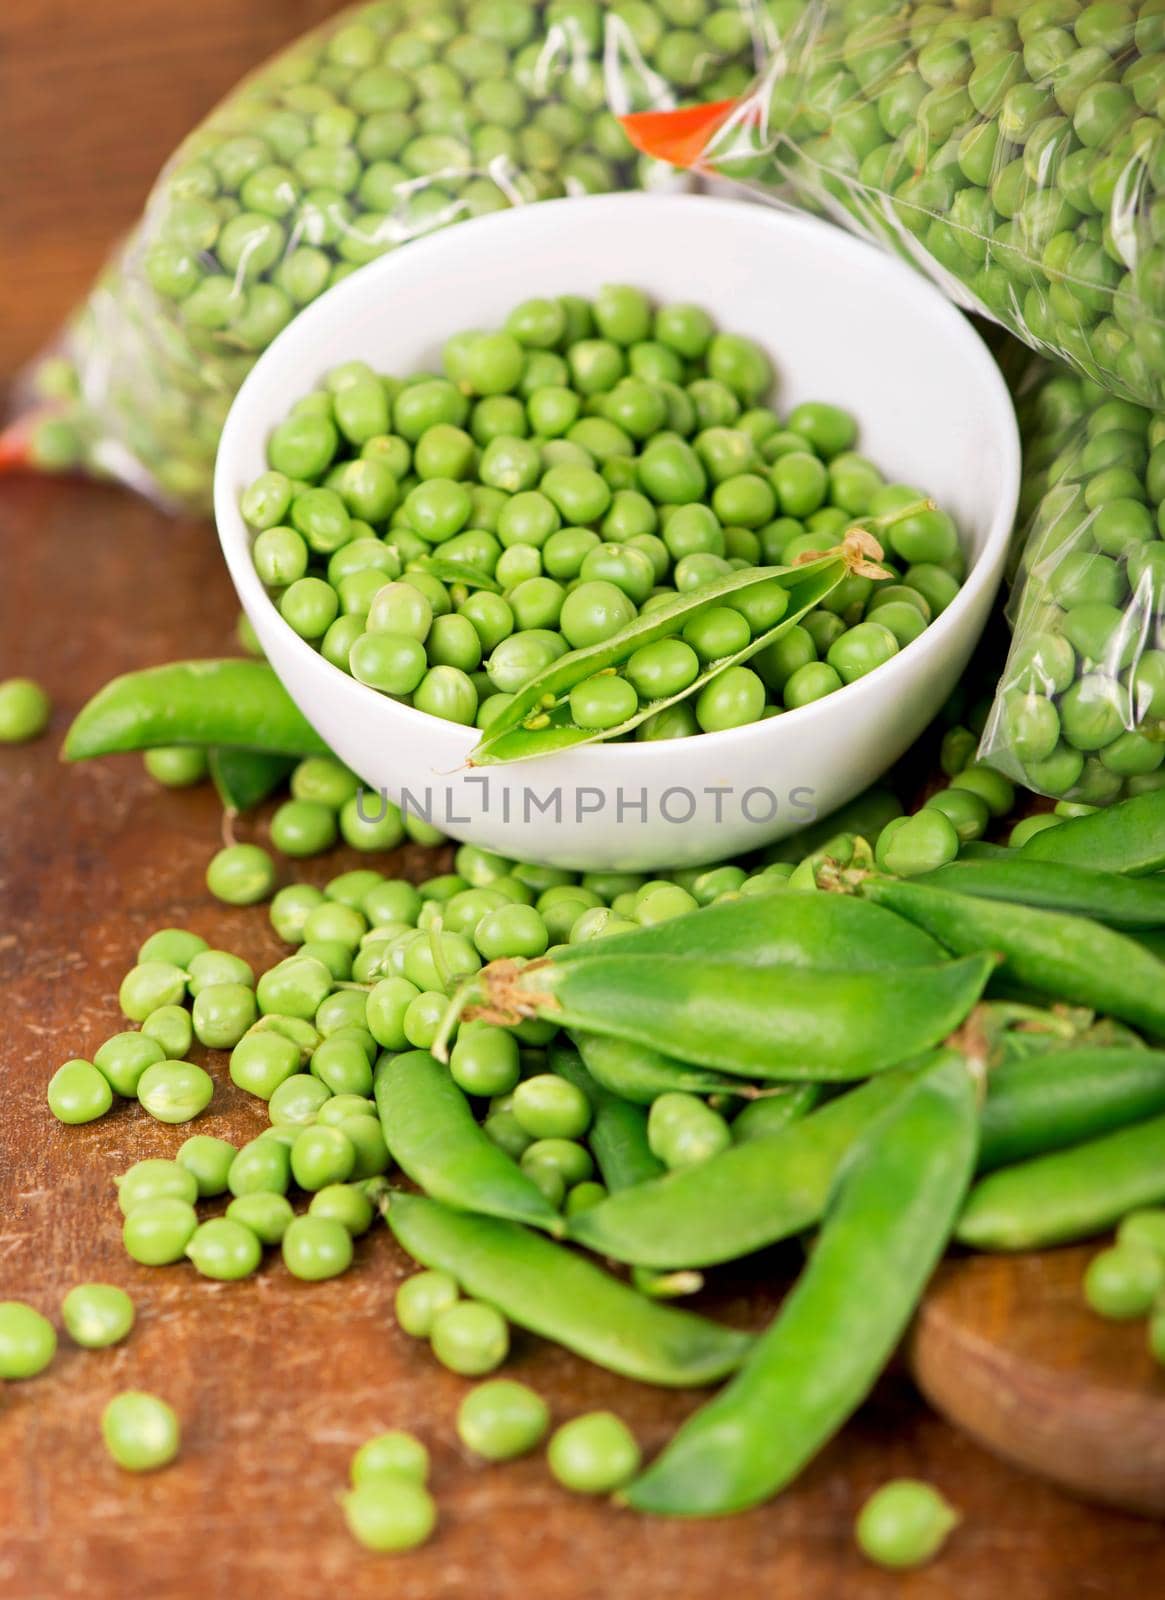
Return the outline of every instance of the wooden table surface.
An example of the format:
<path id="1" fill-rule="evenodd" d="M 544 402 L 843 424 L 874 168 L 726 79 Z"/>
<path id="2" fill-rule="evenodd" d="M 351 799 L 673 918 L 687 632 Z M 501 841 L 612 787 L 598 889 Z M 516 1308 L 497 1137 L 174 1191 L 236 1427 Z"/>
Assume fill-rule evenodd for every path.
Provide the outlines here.
<path id="1" fill-rule="evenodd" d="M 229 651 L 236 608 L 209 527 L 171 521 L 115 488 L 9 479 L 0 483 L 0 677 L 27 672 L 47 683 L 58 705 L 50 739 L 0 754 L 0 992 L 4 997 L 4 1112 L 0 1130 L 0 1298 L 26 1298 L 51 1315 L 76 1281 L 121 1282 L 136 1298 L 140 1323 L 124 1347 L 94 1354 L 63 1345 L 48 1373 L 0 1394 L 0 1595 L 6 1600 L 225 1600 L 271 1592 L 295 1600 L 328 1592 L 409 1600 L 510 1600 L 528 1590 L 551 1600 L 790 1596 L 800 1600 L 992 1600 L 1008 1585 L 1024 1600 L 1079 1600 L 1160 1593 L 1165 1541 L 1157 1525 L 1080 1505 L 993 1459 L 927 1411 L 901 1374 L 890 1375 L 860 1416 L 778 1503 L 725 1523 L 674 1524 L 644 1520 L 558 1492 L 538 1458 L 498 1469 L 471 1463 L 458 1448 L 451 1423 L 464 1386 L 393 1325 L 390 1302 L 407 1263 L 382 1229 L 360 1244 L 354 1271 L 323 1286 L 294 1283 L 276 1262 L 242 1285 L 212 1285 L 185 1267 L 149 1270 L 132 1265 L 121 1249 L 112 1175 L 144 1155 L 172 1154 L 188 1130 L 164 1128 L 128 1104 L 92 1128 L 63 1129 L 44 1107 L 43 1086 L 61 1059 L 91 1052 L 120 1025 L 115 989 L 140 940 L 157 925 L 184 924 L 259 964 L 279 953 L 262 911 L 221 908 L 205 892 L 202 875 L 221 823 L 209 790 L 175 794 L 155 789 L 132 757 L 71 770 L 57 764 L 56 747 L 72 712 L 112 674 L 174 657 Z M 135 209 L 158 159 L 247 64 L 330 8 L 316 0 L 206 0 L 192 9 L 121 0 L 84 8 L 67 0 L 9 0 L 0 11 L 0 232 L 5 240 L 0 375 L 35 348 Z M 335 1501 L 353 1449 L 386 1426 L 414 1428 L 432 1448 L 441 1532 L 424 1550 L 397 1560 L 367 1556 L 347 1539 Z M 941 1562 L 905 1580 L 876 1573 L 856 1556 L 850 1534 L 857 1507 L 882 1480 L 907 1473 L 937 1482 L 965 1515 Z M 612 1378 L 534 1339 L 518 1338 L 509 1369 L 546 1393 L 558 1418 L 603 1404 L 619 1411 L 653 1452 L 697 1401 Z M 138 1481 L 115 1470 L 99 1445 L 98 1416 L 109 1395 L 127 1386 L 154 1389 L 175 1404 L 184 1424 L 184 1452 L 172 1470 Z M 705 1302 L 718 1316 L 751 1327 L 770 1316 L 793 1263 L 777 1254 L 743 1276 L 724 1275 Z M 242 1141 L 264 1120 L 228 1082 L 219 1055 L 215 1103 L 198 1126 Z M 355 862 L 339 851 L 300 872 L 317 882 Z M 394 866 L 416 874 L 436 868 L 416 852 Z"/>

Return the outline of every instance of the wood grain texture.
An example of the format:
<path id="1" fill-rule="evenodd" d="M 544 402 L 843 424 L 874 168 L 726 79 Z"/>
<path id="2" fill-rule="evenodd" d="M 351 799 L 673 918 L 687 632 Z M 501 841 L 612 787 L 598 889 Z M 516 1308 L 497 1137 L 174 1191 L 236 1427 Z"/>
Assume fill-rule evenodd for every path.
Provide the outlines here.
<path id="1" fill-rule="evenodd" d="M 1159 1591 L 1165 1538 L 1153 1523 L 1077 1505 L 1032 1477 L 999 1463 L 924 1407 L 901 1375 L 891 1375 L 847 1431 L 778 1503 L 724 1523 L 680 1525 L 638 1519 L 557 1491 L 537 1458 L 498 1469 L 474 1463 L 457 1447 L 452 1421 L 465 1386 L 393 1326 L 390 1302 L 408 1264 L 382 1229 L 359 1245 L 357 1269 L 329 1285 L 298 1285 L 274 1262 L 244 1285 L 212 1285 L 185 1267 L 147 1271 L 124 1257 L 111 1176 L 145 1154 L 171 1154 L 185 1137 L 126 1105 L 92 1128 L 63 1129 L 44 1108 L 43 1089 L 56 1064 L 119 1029 L 115 989 L 141 938 L 160 924 L 183 923 L 260 963 L 279 953 L 262 913 L 212 903 L 201 877 L 220 830 L 209 789 L 174 795 L 154 788 L 134 758 L 63 769 L 55 750 L 72 713 L 112 674 L 171 658 L 230 650 L 235 607 L 208 527 L 170 521 L 119 491 L 90 485 L 0 480 L 0 676 L 31 672 L 48 685 L 58 705 L 50 738 L 0 755 L 0 1060 L 5 1088 L 0 1134 L 0 1298 L 26 1297 L 51 1316 L 74 1283 L 97 1278 L 124 1284 L 138 1301 L 139 1325 L 124 1348 L 92 1354 L 63 1345 L 46 1375 L 0 1393 L 0 1595 L 11 1600 L 229 1600 L 269 1593 L 296 1600 L 334 1593 L 360 1600 L 509 1600 L 529 1591 L 549 1600 L 769 1600 L 995 1600 L 1006 1581 L 1027 1600 L 1116 1600 Z M 0 240 L 0 380 L 47 336 L 136 210 L 167 151 L 246 67 L 331 9 L 323 0 L 206 0 L 185 9 L 142 0 L 8 0 L 0 9 Z M 352 1450 L 374 1430 L 413 1427 L 431 1447 L 442 1528 L 430 1546 L 404 1559 L 371 1558 L 351 1545 L 335 1504 Z M 902 1473 L 936 1481 L 965 1517 L 938 1564 L 906 1579 L 875 1573 L 853 1551 L 851 1523 L 866 1495 Z M 510 1370 L 545 1392 L 558 1419 L 598 1405 L 618 1409 L 653 1453 L 699 1398 L 658 1392 L 613 1378 L 533 1339 L 518 1339 Z M 117 1472 L 98 1444 L 98 1415 L 111 1394 L 133 1385 L 162 1392 L 184 1419 L 184 1454 L 170 1471 L 139 1481 Z M 743 1327 L 771 1316 L 795 1262 L 779 1255 L 716 1278 L 705 1308 Z M 209 1059 L 219 1089 L 200 1127 L 241 1140 L 260 1129 L 263 1116 L 229 1085 L 222 1055 Z M 319 882 L 356 860 L 340 850 L 296 872 Z M 415 874 L 436 869 L 416 853 L 392 865 Z"/>
<path id="2" fill-rule="evenodd" d="M 940 1270 L 911 1336 L 908 1363 L 922 1391 L 939 1410 L 997 1453 L 1081 1495 L 1158 1517 L 1165 1516 L 1165 1372 L 1149 1356 L 1144 1318 L 1120 1325 L 1091 1314 L 1083 1304 L 1081 1280 L 1097 1245 L 1080 1246 L 1010 1257 L 974 1256 L 948 1261 Z"/>

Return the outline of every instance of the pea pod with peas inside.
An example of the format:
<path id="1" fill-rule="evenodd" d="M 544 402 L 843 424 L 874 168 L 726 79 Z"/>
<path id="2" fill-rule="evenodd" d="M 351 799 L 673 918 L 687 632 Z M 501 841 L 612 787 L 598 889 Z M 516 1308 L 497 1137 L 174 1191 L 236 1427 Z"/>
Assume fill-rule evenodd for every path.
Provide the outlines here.
<path id="1" fill-rule="evenodd" d="M 672 1516 L 724 1515 L 759 1504 L 790 1483 L 864 1399 L 893 1352 L 948 1241 L 972 1175 L 977 1147 L 976 1087 L 966 1059 L 957 1051 L 943 1051 L 868 1128 L 838 1175 L 821 1230 L 803 1273 L 770 1328 L 757 1340 L 739 1373 L 709 1402 L 689 1418 L 663 1452 L 619 1497 L 635 1509 Z"/>
<path id="2" fill-rule="evenodd" d="M 474 979 L 486 1019 L 512 1023 L 524 1017 L 542 1017 L 565 1027 L 625 1039 L 722 1072 L 768 1081 L 841 1080 L 864 1077 L 908 1059 L 937 1044 L 962 1023 L 979 998 L 996 963 L 992 955 L 978 954 L 943 963 L 862 970 L 750 967 L 671 956 L 600 956 L 559 965 L 545 959 L 521 967 L 511 962 L 495 962 Z"/>
<path id="3" fill-rule="evenodd" d="M 884 1073 L 775 1133 L 736 1145 L 700 1164 L 672 1172 L 610 1197 L 570 1221 L 569 1237 L 612 1259 L 659 1270 L 711 1266 L 748 1255 L 818 1224 L 839 1169 L 855 1141 L 915 1081 L 919 1068 L 909 1067 Z"/>
<path id="4" fill-rule="evenodd" d="M 1110 1014 L 1158 1036 L 1165 1036 L 1165 963 L 1125 935 L 1087 919 L 1010 902 L 981 899 L 918 883 L 871 876 L 860 885 L 860 893 L 882 906 L 912 920 L 958 955 L 991 949 L 1003 957 L 999 975 L 1022 986 Z"/>
<path id="5" fill-rule="evenodd" d="M 754 567 L 732 572 L 698 588 L 677 594 L 637 618 L 613 636 L 560 657 L 520 689 L 485 732 L 470 755 L 471 764 L 486 765 L 528 759 L 619 736 L 669 706 L 692 697 L 719 674 L 746 661 L 787 632 L 834 591 L 848 574 L 887 576 L 878 564 L 882 549 L 870 533 L 854 529 L 835 551 L 825 552 L 817 559 L 792 567 Z M 639 700 L 625 717 L 607 728 L 581 727 L 573 719 L 571 691 L 593 678 L 617 673 L 640 648 L 678 636 L 688 622 L 721 604 L 763 593 L 779 600 L 772 605 L 773 623 L 757 630 L 744 646 L 707 664 L 680 691 L 650 700 Z"/>
<path id="6" fill-rule="evenodd" d="M 463 1094 L 446 1071 L 425 1051 L 410 1051 L 378 1063 L 375 1074 L 374 1095 L 388 1151 L 404 1172 L 434 1198 L 460 1208 L 527 1222 L 554 1232 L 563 1231 L 562 1219 L 530 1177 L 480 1129 Z"/>
<path id="7" fill-rule="evenodd" d="M 493 1306 L 511 1321 L 621 1376 L 664 1387 L 697 1387 L 717 1381 L 740 1366 L 752 1342 L 750 1335 L 647 1298 L 573 1251 L 510 1221 L 459 1212 L 428 1198 L 394 1191 L 382 1204 L 388 1224 L 401 1248 L 425 1267 L 450 1273 L 467 1295 Z"/>
<path id="8" fill-rule="evenodd" d="M 650 1149 L 647 1133 L 647 1116 L 641 1107 L 606 1088 L 591 1075 L 576 1051 L 560 1044 L 551 1044 L 549 1057 L 552 1070 L 582 1090 L 592 1107 L 592 1121 L 587 1140 L 608 1192 L 634 1188 L 664 1173 L 663 1165 Z"/>

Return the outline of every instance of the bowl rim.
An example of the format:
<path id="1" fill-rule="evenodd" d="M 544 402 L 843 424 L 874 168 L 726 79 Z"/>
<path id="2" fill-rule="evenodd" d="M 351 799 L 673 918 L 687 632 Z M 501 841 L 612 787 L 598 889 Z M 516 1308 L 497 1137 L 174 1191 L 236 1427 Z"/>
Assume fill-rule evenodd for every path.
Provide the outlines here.
<path id="1" fill-rule="evenodd" d="M 1016 519 L 1021 479 L 1021 445 L 1014 405 L 1000 369 L 979 332 L 937 286 L 891 252 L 826 220 L 781 206 L 715 195 L 627 192 L 547 200 L 474 218 L 409 242 L 407 256 L 410 267 L 455 248 L 469 257 L 474 248 L 505 250 L 506 235 L 534 213 L 543 219 L 568 206 L 574 221 L 585 223 L 586 215 L 631 207 L 691 211 L 704 228 L 715 223 L 709 208 L 812 247 L 813 241 L 828 241 L 829 249 L 851 259 L 855 278 L 878 273 L 909 285 L 921 308 L 965 347 L 965 357 L 996 395 L 993 419 L 1002 485 L 997 507 L 978 553 L 954 599 L 917 637 L 874 671 L 809 704 L 735 728 L 688 736 L 700 742 L 691 754 L 716 758 L 752 742 L 758 756 L 771 756 L 791 718 L 800 731 L 836 712 L 839 700 L 847 710 L 860 711 L 861 698 L 893 693 L 896 682 L 922 662 L 924 649 L 939 653 L 964 616 L 1000 578 Z M 399 731 L 463 733 L 466 760 L 482 734 L 476 726 L 448 722 L 386 696 L 333 665 L 291 628 L 262 584 L 250 558 L 250 537 L 238 504 L 235 480 L 241 476 L 239 458 L 249 443 L 251 394 L 263 386 L 267 367 L 300 341 L 312 345 L 318 324 L 325 330 L 341 316 L 345 302 L 375 279 L 391 280 L 403 257 L 392 250 L 360 268 L 305 307 L 263 351 L 237 391 L 222 430 L 214 471 L 213 508 L 221 550 L 244 611 L 267 606 L 276 628 L 286 630 L 284 644 L 325 686 L 333 682 L 366 697 L 370 719 L 381 718 Z M 633 741 L 617 744 L 601 741 L 562 752 L 592 768 L 595 779 L 634 778 L 675 748 L 675 741 Z"/>

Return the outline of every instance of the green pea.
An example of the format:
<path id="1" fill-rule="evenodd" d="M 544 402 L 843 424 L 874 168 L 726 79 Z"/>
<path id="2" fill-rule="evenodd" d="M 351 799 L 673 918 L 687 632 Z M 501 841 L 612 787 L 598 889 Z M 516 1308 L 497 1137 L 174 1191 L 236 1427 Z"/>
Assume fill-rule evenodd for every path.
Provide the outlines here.
<path id="1" fill-rule="evenodd" d="M 353 1237 L 358 1237 L 367 1232 L 373 1221 L 375 1213 L 372 1204 L 362 1188 L 357 1183 L 333 1183 L 325 1186 L 314 1193 L 309 1206 L 309 1215 L 330 1218 L 341 1223 Z"/>
<path id="2" fill-rule="evenodd" d="M 192 1022 L 194 1033 L 199 1042 L 211 1048 L 230 1049 L 237 1045 L 259 1016 L 255 992 L 243 984 L 220 983 L 201 988 L 194 1000 L 192 1011 Z"/>
<path id="3" fill-rule="evenodd" d="M 513 1380 L 495 1379 L 474 1387 L 460 1404 L 456 1422 L 458 1436 L 467 1449 L 489 1461 L 509 1460 L 527 1454 L 538 1446 L 549 1429 L 550 1413 L 546 1402 L 529 1387 Z"/>
<path id="4" fill-rule="evenodd" d="M 340 1128 L 324 1126 L 306 1127 L 296 1140 L 290 1151 L 290 1168 L 293 1179 L 300 1188 L 313 1192 L 332 1184 L 344 1182 L 351 1175 L 355 1160 L 355 1151 L 350 1141 Z"/>
<path id="5" fill-rule="evenodd" d="M 447 1273 L 430 1270 L 414 1274 L 403 1281 L 396 1291 L 394 1306 L 397 1322 L 404 1332 L 415 1338 L 429 1338 L 436 1317 L 457 1302 L 460 1295 L 455 1280 Z"/>
<path id="6" fill-rule="evenodd" d="M 228 1189 L 234 1197 L 257 1193 L 285 1194 L 291 1180 L 290 1153 L 286 1145 L 274 1139 L 259 1137 L 240 1147 L 228 1171 Z"/>
<path id="7" fill-rule="evenodd" d="M 115 1286 L 101 1283 L 88 1283 L 75 1286 L 64 1296 L 61 1308 L 63 1324 L 73 1341 L 83 1348 L 96 1349 L 106 1348 L 122 1341 L 129 1335 L 135 1320 L 134 1303 L 125 1291 Z"/>
<path id="8" fill-rule="evenodd" d="M 342 1274 L 351 1264 L 353 1257 L 352 1236 L 343 1224 L 331 1217 L 306 1215 L 295 1217 L 288 1226 L 282 1240 L 282 1254 L 285 1265 L 293 1277 L 309 1281 L 320 1281 Z"/>
<path id="9" fill-rule="evenodd" d="M 0 1380 L 22 1380 L 37 1376 L 53 1361 L 57 1347 L 57 1335 L 51 1323 L 31 1306 L 19 1301 L 0 1302 Z"/>
<path id="10" fill-rule="evenodd" d="M 199 1115 L 210 1102 L 214 1091 L 214 1080 L 203 1068 L 191 1062 L 166 1060 L 152 1065 L 145 1070 L 138 1083 L 138 1099 L 143 1108 L 159 1121 L 174 1124 L 186 1122 Z"/>
<path id="11" fill-rule="evenodd" d="M 230 905 L 252 905 L 268 897 L 274 889 L 276 878 L 275 865 L 268 853 L 259 846 L 243 844 L 225 847 L 214 856 L 208 866 L 206 874 L 207 887 L 216 898 Z"/>
<path id="12" fill-rule="evenodd" d="M 468 1300 L 461 1300 L 437 1312 L 432 1322 L 430 1341 L 435 1355 L 442 1365 L 463 1376 L 480 1376 L 497 1368 L 505 1359 L 509 1349 L 509 1330 L 504 1318 L 491 1306 Z"/>
<path id="13" fill-rule="evenodd" d="M 375 1479 L 349 1491 L 344 1497 L 342 1504 L 346 1523 L 354 1539 L 365 1548 L 377 1552 L 396 1552 L 415 1548 L 430 1537 L 437 1524 L 436 1506 L 424 1486 L 398 1475 Z"/>
<path id="14" fill-rule="evenodd" d="M 861 1552 L 874 1564 L 893 1570 L 907 1570 L 924 1565 L 937 1554 L 959 1521 L 959 1515 L 936 1489 L 920 1480 L 899 1479 L 883 1485 L 865 1503 L 856 1522 L 855 1537 Z"/>
<path id="15" fill-rule="evenodd" d="M 547 1451 L 547 1461 L 552 1475 L 564 1487 L 577 1493 L 602 1494 L 613 1492 L 629 1482 L 639 1469 L 641 1454 L 638 1444 L 624 1422 L 611 1412 L 598 1411 L 577 1417 L 559 1427 L 551 1437 Z"/>
<path id="16" fill-rule="evenodd" d="M 199 1225 L 187 1244 L 186 1253 L 198 1272 L 203 1276 L 222 1281 L 233 1281 L 248 1276 L 257 1269 L 261 1258 L 261 1245 L 258 1236 L 238 1219 L 224 1216 L 209 1220 Z"/>
<path id="17" fill-rule="evenodd" d="M 14 744 L 28 742 L 40 736 L 48 727 L 52 713 L 52 704 L 45 690 L 33 680 L 26 678 L 10 678 L 0 682 L 0 743 Z"/>
<path id="18" fill-rule="evenodd" d="M 113 1091 L 105 1075 L 92 1063 L 79 1059 L 72 1059 L 59 1067 L 50 1080 L 46 1094 L 49 1109 L 60 1122 L 70 1125 L 80 1125 L 96 1120 L 107 1112 L 112 1105 Z"/>
<path id="19" fill-rule="evenodd" d="M 911 816 L 895 818 L 884 827 L 875 846 L 875 855 L 878 865 L 885 871 L 905 877 L 933 870 L 955 859 L 959 849 L 959 835 L 954 824 L 941 810 L 927 807 Z"/>
<path id="20" fill-rule="evenodd" d="M 671 1170 L 700 1163 L 728 1148 L 732 1141 L 730 1128 L 723 1118 L 695 1095 L 669 1090 L 653 1102 L 648 1118 L 647 1135 L 652 1152 Z"/>
<path id="21" fill-rule="evenodd" d="M 1148 1315 L 1165 1284 L 1165 1260 L 1159 1252 L 1126 1236 L 1125 1240 L 1099 1253 L 1090 1262 L 1084 1278 L 1084 1297 L 1089 1306 L 1101 1316 L 1117 1320 L 1136 1318 Z"/>
<path id="22" fill-rule="evenodd" d="M 199 1196 L 197 1180 L 191 1171 L 177 1161 L 149 1158 L 136 1163 L 115 1179 L 120 1209 L 125 1216 L 138 1205 L 148 1201 L 166 1198 L 180 1199 L 192 1204 Z"/>
<path id="23" fill-rule="evenodd" d="M 126 1213 L 123 1228 L 123 1243 L 128 1254 L 141 1264 L 153 1266 L 171 1264 L 182 1259 L 189 1241 L 199 1223 L 193 1206 L 188 1200 L 164 1197 L 142 1200 Z"/>
<path id="24" fill-rule="evenodd" d="M 158 1397 L 142 1391 L 125 1391 L 112 1398 L 102 1413 L 101 1426 L 105 1446 L 115 1463 L 124 1470 L 138 1473 L 158 1470 L 170 1464 L 178 1454 L 180 1446 L 180 1425 L 174 1410 Z"/>
<path id="25" fill-rule="evenodd" d="M 350 1467 L 350 1478 L 354 1488 L 386 1479 L 395 1480 L 403 1479 L 418 1484 L 425 1484 L 429 1473 L 429 1453 L 424 1444 L 413 1435 L 403 1430 L 388 1430 L 367 1440 L 354 1454 Z"/>
<path id="26" fill-rule="evenodd" d="M 513 1114 L 522 1130 L 532 1138 L 577 1139 L 585 1133 L 591 1121 L 590 1105 L 582 1091 L 573 1084 L 553 1074 L 538 1074 L 522 1081 L 513 1092 Z"/>

